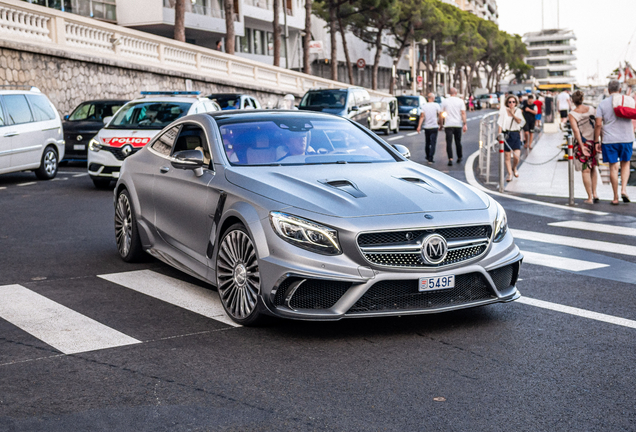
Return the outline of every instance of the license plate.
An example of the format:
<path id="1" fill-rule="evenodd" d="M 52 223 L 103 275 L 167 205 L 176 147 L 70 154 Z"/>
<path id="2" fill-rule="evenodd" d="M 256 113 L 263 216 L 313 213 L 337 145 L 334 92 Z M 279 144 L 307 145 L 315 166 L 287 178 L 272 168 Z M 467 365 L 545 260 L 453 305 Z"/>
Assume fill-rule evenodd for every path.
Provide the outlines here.
<path id="1" fill-rule="evenodd" d="M 455 275 L 446 275 L 444 276 L 421 278 L 419 280 L 419 292 L 426 291 L 447 289 L 455 287 Z"/>
<path id="2" fill-rule="evenodd" d="M 75 144 L 73 147 L 74 150 L 85 150 L 86 148 L 86 146 L 85 145 L 81 145 Z"/>

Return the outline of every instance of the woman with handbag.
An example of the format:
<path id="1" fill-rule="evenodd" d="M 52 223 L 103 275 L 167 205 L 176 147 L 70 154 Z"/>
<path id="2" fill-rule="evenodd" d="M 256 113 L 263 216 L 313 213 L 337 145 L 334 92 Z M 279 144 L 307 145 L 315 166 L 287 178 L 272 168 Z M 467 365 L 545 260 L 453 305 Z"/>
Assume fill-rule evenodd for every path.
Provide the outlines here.
<path id="1" fill-rule="evenodd" d="M 520 177 L 517 169 L 520 159 L 521 149 L 522 145 L 520 132 L 525 124 L 525 120 L 521 111 L 517 97 L 513 95 L 508 95 L 505 99 L 505 108 L 500 111 L 499 119 L 497 123 L 499 127 L 499 134 L 504 133 L 504 138 L 505 142 L 504 146 L 506 167 L 508 174 L 506 181 L 510 182 L 513 177 Z M 511 162 L 511 155 L 513 160 Z"/>
<path id="2" fill-rule="evenodd" d="M 569 113 L 569 120 L 576 143 L 574 150 L 575 167 L 581 171 L 583 181 L 588 197 L 584 202 L 590 204 L 600 202 L 596 192 L 597 182 L 597 168 L 598 163 L 596 147 L 594 140 L 594 124 L 596 111 L 594 107 L 583 104 L 584 94 L 580 91 L 576 91 L 572 96 L 572 101 L 576 108 Z"/>

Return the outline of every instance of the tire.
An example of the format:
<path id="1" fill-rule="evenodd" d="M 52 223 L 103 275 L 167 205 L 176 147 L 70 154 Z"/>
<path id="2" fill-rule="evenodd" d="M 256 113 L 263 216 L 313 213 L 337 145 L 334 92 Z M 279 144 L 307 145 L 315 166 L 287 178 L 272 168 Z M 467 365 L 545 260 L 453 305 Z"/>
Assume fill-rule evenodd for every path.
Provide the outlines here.
<path id="1" fill-rule="evenodd" d="M 59 164 L 57 151 L 51 146 L 48 146 L 44 151 L 42 155 L 40 167 L 34 172 L 37 178 L 41 180 L 48 180 L 52 179 L 56 176 L 58 169 Z"/>
<path id="2" fill-rule="evenodd" d="M 398 124 L 396 126 L 395 132 L 397 135 L 400 131 L 400 125 L 398 121 Z"/>
<path id="3" fill-rule="evenodd" d="M 107 178 L 99 178 L 93 177 L 92 180 L 94 184 L 94 186 L 98 189 L 108 189 L 110 186 L 112 180 Z"/>
<path id="4" fill-rule="evenodd" d="M 141 261 L 144 256 L 139 234 L 134 208 L 129 193 L 124 189 L 118 194 L 115 206 L 115 216 L 114 220 L 116 240 L 118 252 L 121 258 L 127 262 L 136 262 Z"/>
<path id="5" fill-rule="evenodd" d="M 262 324 L 266 318 L 260 310 L 258 299 L 260 292 L 260 276 L 256 251 L 252 240 L 247 230 L 243 224 L 237 223 L 227 229 L 222 236 L 219 245 L 215 266 L 217 281 L 217 288 L 221 302 L 228 316 L 237 323 L 246 326 L 254 326 Z"/>

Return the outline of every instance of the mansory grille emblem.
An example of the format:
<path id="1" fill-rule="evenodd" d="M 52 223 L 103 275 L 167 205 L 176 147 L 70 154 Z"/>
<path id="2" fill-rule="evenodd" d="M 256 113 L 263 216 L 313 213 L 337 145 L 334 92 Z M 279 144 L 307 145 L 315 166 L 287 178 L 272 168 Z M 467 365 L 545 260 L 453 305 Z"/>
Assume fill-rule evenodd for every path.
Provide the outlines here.
<path id="1" fill-rule="evenodd" d="M 422 246 L 422 257 L 425 263 L 432 264 L 438 264 L 445 260 L 448 251 L 448 247 L 445 238 L 438 234 L 431 234 L 424 239 Z"/>

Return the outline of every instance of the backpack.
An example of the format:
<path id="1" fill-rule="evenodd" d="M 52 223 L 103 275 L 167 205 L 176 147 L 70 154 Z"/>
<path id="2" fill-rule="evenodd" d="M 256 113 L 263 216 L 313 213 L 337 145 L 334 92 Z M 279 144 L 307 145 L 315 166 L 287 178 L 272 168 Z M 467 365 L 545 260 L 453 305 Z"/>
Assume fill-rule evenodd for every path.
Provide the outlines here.
<path id="1" fill-rule="evenodd" d="M 614 112 L 617 117 L 629 119 L 636 120 L 636 101 L 632 97 L 624 95 L 619 94 L 615 94 L 612 98 L 612 104 Z"/>

